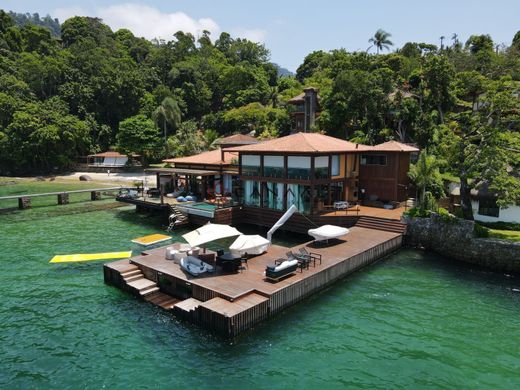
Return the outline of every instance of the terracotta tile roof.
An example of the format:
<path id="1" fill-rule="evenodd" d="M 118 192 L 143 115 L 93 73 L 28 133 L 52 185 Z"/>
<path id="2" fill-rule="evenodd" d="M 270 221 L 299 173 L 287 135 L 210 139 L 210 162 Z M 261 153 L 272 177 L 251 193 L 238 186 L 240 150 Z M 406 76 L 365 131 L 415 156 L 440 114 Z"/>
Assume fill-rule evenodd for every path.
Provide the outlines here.
<path id="1" fill-rule="evenodd" d="M 258 141 L 255 137 L 248 135 L 239 134 L 235 134 L 233 135 L 221 138 L 215 142 L 217 143 L 215 144 L 222 145 L 242 145 L 253 144 L 258 143 Z"/>
<path id="2" fill-rule="evenodd" d="M 197 164 L 206 165 L 231 165 L 232 159 L 237 157 L 237 154 L 226 152 L 224 154 L 224 161 L 221 160 L 221 150 L 219 147 L 218 149 L 210 151 L 203 152 L 199 154 L 191 156 L 183 157 L 162 160 L 163 162 L 170 163 Z"/>
<path id="3" fill-rule="evenodd" d="M 262 142 L 252 145 L 247 145 L 223 149 L 227 151 L 242 152 L 278 152 L 301 153 L 337 153 L 349 151 L 360 151 L 371 150 L 372 147 L 343 140 L 318 133 L 296 133 L 291 135 Z"/>
<path id="4" fill-rule="evenodd" d="M 120 152 L 112 151 L 108 151 L 104 152 L 90 155 L 87 157 L 109 157 L 113 158 L 120 157 L 127 157 L 127 155 L 123 154 L 118 153 Z M 136 157 L 139 155 L 133 155 L 132 153 L 132 156 Z"/>
<path id="5" fill-rule="evenodd" d="M 395 141 L 392 140 L 381 144 L 376 145 L 372 147 L 371 147 L 373 151 L 390 152 L 418 152 L 419 150 L 418 148 L 413 146 L 402 143 Z"/>

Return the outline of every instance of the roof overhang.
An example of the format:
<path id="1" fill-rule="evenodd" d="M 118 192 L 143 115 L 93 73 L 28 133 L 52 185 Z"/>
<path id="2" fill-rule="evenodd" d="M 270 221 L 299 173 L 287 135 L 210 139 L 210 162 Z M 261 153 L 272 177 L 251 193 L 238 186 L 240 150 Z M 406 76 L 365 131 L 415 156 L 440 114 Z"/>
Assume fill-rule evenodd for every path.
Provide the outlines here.
<path id="1" fill-rule="evenodd" d="M 219 171 L 211 171 L 198 169 L 180 168 L 152 168 L 144 170 L 148 173 L 165 174 L 189 175 L 204 176 L 212 176 L 221 174 Z"/>

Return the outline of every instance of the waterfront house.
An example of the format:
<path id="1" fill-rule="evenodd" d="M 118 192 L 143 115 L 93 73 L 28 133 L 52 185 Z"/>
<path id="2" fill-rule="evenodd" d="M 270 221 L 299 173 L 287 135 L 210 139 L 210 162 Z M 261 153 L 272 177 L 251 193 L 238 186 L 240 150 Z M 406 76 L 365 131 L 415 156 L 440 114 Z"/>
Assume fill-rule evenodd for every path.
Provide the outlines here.
<path id="1" fill-rule="evenodd" d="M 409 182 L 407 174 L 410 162 L 410 154 L 418 152 L 417 148 L 392 141 L 374 146 L 358 144 L 317 133 L 300 133 L 255 144 L 223 149 L 226 153 L 238 153 L 238 175 L 241 184 L 240 199 L 244 207 L 255 207 L 283 211 L 294 203 L 302 214 L 311 214 L 323 212 L 335 202 L 345 201 L 350 203 L 369 202 L 376 206 L 396 207 L 396 203 L 406 201 Z"/>
<path id="2" fill-rule="evenodd" d="M 418 148 L 392 141 L 374 146 L 358 144 L 318 133 L 299 133 L 260 142 L 240 137 L 221 140 L 221 148 L 191 156 L 165 160 L 171 167 L 146 170 L 156 174 L 159 197 L 146 199 L 120 199 L 143 208 L 170 210 L 170 204 L 180 205 L 176 199 L 180 193 L 195 196 L 197 203 L 181 203 L 183 212 L 190 215 L 190 221 L 199 224 L 209 220 L 219 223 L 230 223 L 242 221 L 269 227 L 292 205 L 296 206 L 301 216 L 290 228 L 305 232 L 311 220 L 313 224 L 331 223 L 351 226 L 359 215 L 359 206 L 370 206 L 376 210 L 400 208 L 407 198 L 410 187 L 408 172 L 411 155 L 418 152 Z M 345 210 L 348 218 L 339 220 L 335 219 L 337 206 Z M 381 213 L 364 209 L 370 215 Z M 232 146 L 238 142 L 245 144 Z"/>

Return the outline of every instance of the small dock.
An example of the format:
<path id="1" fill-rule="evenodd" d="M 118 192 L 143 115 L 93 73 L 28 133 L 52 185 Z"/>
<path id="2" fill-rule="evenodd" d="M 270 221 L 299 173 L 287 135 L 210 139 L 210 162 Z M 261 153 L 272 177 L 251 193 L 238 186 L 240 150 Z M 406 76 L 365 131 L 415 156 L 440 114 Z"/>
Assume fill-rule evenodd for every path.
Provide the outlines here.
<path id="1" fill-rule="evenodd" d="M 104 269 L 105 282 L 142 297 L 151 302 L 171 311 L 177 316 L 226 337 L 234 337 L 273 315 L 321 290 L 363 267 L 373 263 L 401 247 L 403 237 L 401 233 L 355 226 L 350 229 L 350 233 L 326 246 L 316 246 L 311 242 L 291 248 L 274 245 L 270 247 L 267 253 L 249 259 L 247 266 L 240 272 L 233 274 L 216 273 L 196 277 L 186 274 L 177 263 L 165 259 L 165 247 L 143 252 L 140 256 L 105 264 Z M 310 252 L 321 254 L 322 262 L 291 275 L 275 283 L 265 280 L 266 265 L 284 257 L 289 250 L 296 252 L 303 246 Z"/>
<path id="2" fill-rule="evenodd" d="M 67 191 L 53 192 L 30 194 L 4 196 L 0 197 L 0 201 L 11 200 L 18 199 L 18 209 L 26 209 L 31 208 L 31 199 L 37 197 L 41 197 L 56 196 L 58 205 L 68 204 L 70 194 L 87 193 L 91 193 L 90 200 L 93 201 L 100 200 L 102 192 L 111 192 L 125 190 L 137 190 L 133 187 L 111 187 L 91 189 L 71 190 Z"/>

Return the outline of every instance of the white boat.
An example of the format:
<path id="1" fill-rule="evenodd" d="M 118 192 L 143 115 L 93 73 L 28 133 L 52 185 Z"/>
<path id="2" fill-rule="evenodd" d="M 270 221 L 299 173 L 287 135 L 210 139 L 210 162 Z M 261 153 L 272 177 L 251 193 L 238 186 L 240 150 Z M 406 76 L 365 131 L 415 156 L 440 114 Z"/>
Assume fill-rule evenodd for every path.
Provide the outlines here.
<path id="1" fill-rule="evenodd" d="M 267 251 L 270 245 L 269 240 L 259 235 L 240 235 L 231 245 L 229 248 L 231 254 L 236 258 L 243 257 L 247 252 L 247 255 L 259 255 Z"/>
<path id="2" fill-rule="evenodd" d="M 346 228 L 333 225 L 324 225 L 320 227 L 315 229 L 309 229 L 308 234 L 313 237 L 317 241 L 323 241 L 327 240 L 341 237 L 349 233 L 349 230 Z"/>
<path id="3" fill-rule="evenodd" d="M 214 267 L 193 256 L 187 256 L 187 257 L 180 259 L 180 267 L 190 274 L 194 276 L 198 276 L 199 275 L 207 272 L 211 273 L 214 271 Z"/>

